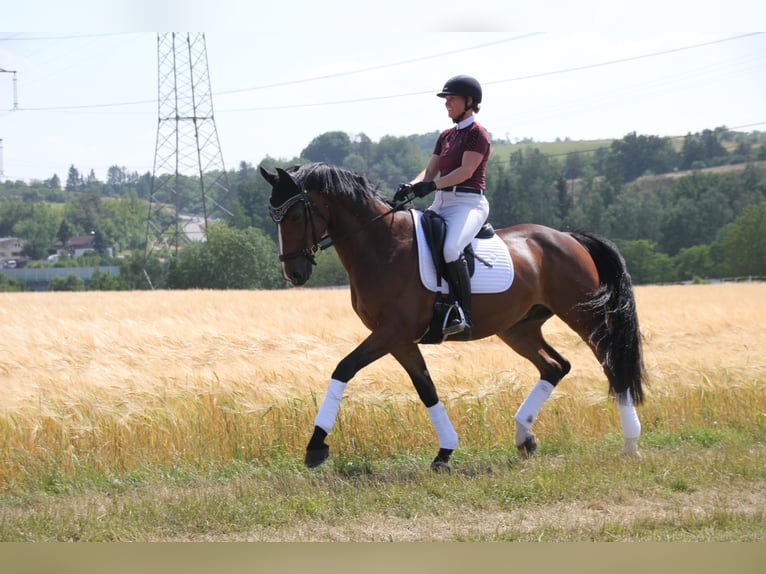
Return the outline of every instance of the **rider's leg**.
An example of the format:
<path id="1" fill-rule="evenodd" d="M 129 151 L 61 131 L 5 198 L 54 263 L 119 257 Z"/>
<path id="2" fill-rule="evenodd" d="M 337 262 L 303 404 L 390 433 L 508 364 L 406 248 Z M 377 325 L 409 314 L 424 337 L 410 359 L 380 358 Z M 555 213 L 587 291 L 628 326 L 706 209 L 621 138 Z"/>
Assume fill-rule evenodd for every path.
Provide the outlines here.
<path id="1" fill-rule="evenodd" d="M 454 317 L 446 326 L 444 332 L 447 336 L 462 332 L 469 338 L 471 337 L 471 285 L 467 262 L 462 254 L 463 250 L 473 239 L 486 220 L 489 212 L 489 206 L 484 196 L 471 195 L 455 196 L 447 196 L 440 206 L 440 212 L 447 222 L 447 229 L 443 251 L 446 264 L 446 276 L 451 288 L 451 292 L 456 300 L 458 308 L 462 310 L 462 316 Z"/>
<path id="2" fill-rule="evenodd" d="M 470 338 L 471 331 L 472 327 L 471 322 L 471 283 L 467 263 L 462 253 L 457 260 L 446 263 L 447 279 L 450 285 L 451 291 L 455 297 L 458 313 L 453 315 L 450 321 L 444 328 L 444 335 L 448 336 L 463 332 Z"/>

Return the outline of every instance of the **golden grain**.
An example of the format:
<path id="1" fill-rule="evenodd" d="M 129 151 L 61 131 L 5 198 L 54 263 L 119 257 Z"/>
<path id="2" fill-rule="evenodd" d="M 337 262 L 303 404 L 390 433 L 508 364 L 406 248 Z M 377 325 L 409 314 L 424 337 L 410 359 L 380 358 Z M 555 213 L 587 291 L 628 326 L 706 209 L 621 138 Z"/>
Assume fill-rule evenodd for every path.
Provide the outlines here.
<path id="1" fill-rule="evenodd" d="M 225 458 L 242 454 L 259 455 L 271 448 L 298 448 L 307 438 L 317 406 L 336 364 L 369 334 L 351 309 L 348 290 L 295 289 L 278 291 L 186 291 L 50 293 L 3 293 L 0 309 L 0 373 L 4 397 L 0 409 L 0 450 L 19 464 L 50 457 L 73 468 L 80 464 L 127 468 L 142 461 L 187 458 L 213 453 Z M 652 383 L 642 417 L 676 425 L 701 420 L 728 407 L 731 416 L 762 425 L 766 410 L 766 328 L 766 283 L 638 287 L 636 291 L 647 367 Z M 481 341 L 421 347 L 433 378 L 461 434 L 473 440 L 510 440 L 513 413 L 538 376 L 534 369 L 495 337 Z M 405 373 L 389 356 L 364 369 L 350 384 L 339 422 L 356 441 L 369 441 L 368 448 L 384 450 L 393 441 L 434 442 L 426 416 Z M 582 436 L 596 436 L 617 428 L 616 414 L 607 399 L 607 383 L 587 345 L 555 318 L 546 325 L 547 338 L 572 362 L 572 371 L 557 389 L 535 427 L 540 433 L 553 432 L 563 425 Z"/>

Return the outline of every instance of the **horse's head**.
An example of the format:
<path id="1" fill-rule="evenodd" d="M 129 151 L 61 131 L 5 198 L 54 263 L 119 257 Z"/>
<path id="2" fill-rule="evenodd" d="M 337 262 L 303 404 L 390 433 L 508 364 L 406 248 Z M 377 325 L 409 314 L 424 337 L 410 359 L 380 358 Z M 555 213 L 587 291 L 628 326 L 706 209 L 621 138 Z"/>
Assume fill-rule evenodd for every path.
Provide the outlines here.
<path id="1" fill-rule="evenodd" d="M 316 263 L 315 256 L 320 248 L 320 239 L 326 228 L 326 220 L 317 210 L 307 191 L 300 186 L 287 171 L 276 167 L 276 173 L 272 173 L 260 166 L 260 173 L 272 187 L 269 209 L 270 216 L 277 225 L 278 231 L 280 256 L 283 277 L 294 285 L 299 286 L 307 282 Z"/>

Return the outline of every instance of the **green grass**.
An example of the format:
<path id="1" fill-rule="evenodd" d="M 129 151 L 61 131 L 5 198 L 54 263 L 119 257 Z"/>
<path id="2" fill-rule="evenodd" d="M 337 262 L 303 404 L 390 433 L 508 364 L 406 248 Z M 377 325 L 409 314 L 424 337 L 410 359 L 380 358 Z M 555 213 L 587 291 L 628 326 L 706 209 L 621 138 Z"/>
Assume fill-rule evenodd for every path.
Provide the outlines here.
<path id="1" fill-rule="evenodd" d="M 742 384 L 735 394 L 725 387 L 684 388 L 640 408 L 642 459 L 621 457 L 622 439 L 613 404 L 565 395 L 549 403 L 534 426 L 541 445 L 533 459 L 522 460 L 513 446 L 513 411 L 521 398 L 508 392 L 450 399 L 448 407 L 461 438 L 450 475 L 434 474 L 428 468 L 438 447 L 425 410 L 417 400 L 346 401 L 330 438 L 331 459 L 312 471 L 302 466 L 303 451 L 313 425 L 314 400 L 286 401 L 256 411 L 229 394 L 183 395 L 145 404 L 140 416 L 130 418 L 120 411 L 99 410 L 89 405 L 61 405 L 42 416 L 0 418 L 0 541 L 316 540 L 397 541 L 459 540 L 464 541 L 523 540 L 766 541 L 766 419 L 761 385 Z"/>
<path id="2" fill-rule="evenodd" d="M 525 461 L 506 448 L 469 446 L 456 452 L 452 474 L 434 474 L 427 469 L 433 452 L 398 452 L 382 458 L 364 454 L 338 454 L 319 469 L 303 469 L 299 453 L 272 453 L 264 459 L 147 468 L 124 473 L 86 472 L 69 476 L 57 471 L 0 495 L 0 541 L 285 540 L 453 540 L 476 541 L 505 540 L 534 541 L 632 540 L 653 541 L 766 541 L 766 464 L 766 446 L 763 433 L 723 432 L 712 445 L 692 437 L 670 442 L 663 432 L 649 432 L 642 459 L 622 458 L 612 436 L 575 442 L 567 438 L 546 440 L 535 457 Z M 691 428 L 683 437 L 695 436 Z"/>

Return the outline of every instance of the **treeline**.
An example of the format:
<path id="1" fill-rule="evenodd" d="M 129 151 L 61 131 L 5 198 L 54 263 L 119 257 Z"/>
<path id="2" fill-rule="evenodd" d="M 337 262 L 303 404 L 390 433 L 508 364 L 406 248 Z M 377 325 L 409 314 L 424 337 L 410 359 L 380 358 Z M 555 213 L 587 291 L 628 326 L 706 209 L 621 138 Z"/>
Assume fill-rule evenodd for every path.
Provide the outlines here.
<path id="1" fill-rule="evenodd" d="M 619 246 L 636 283 L 667 282 L 766 274 L 766 163 L 766 134 L 733 132 L 718 128 L 675 139 L 629 134 L 597 149 L 545 154 L 546 144 L 517 146 L 495 141 L 487 174 L 491 221 L 497 228 L 525 222 L 541 223 L 560 229 L 590 229 L 613 239 Z M 208 230 L 207 242 L 188 242 L 179 253 L 150 251 L 150 258 L 145 257 L 150 198 L 169 206 L 162 217 L 173 218 L 176 206 L 181 214 L 201 214 L 200 182 L 194 177 L 164 175 L 154 181 L 150 173 L 138 175 L 114 165 L 101 182 L 91 170 L 86 177 L 72 165 L 63 184 L 56 174 L 46 181 L 0 183 L 0 237 L 14 236 L 26 241 L 22 254 L 31 266 L 120 265 L 120 277 L 99 276 L 89 288 L 107 289 L 186 288 L 280 288 L 275 226 L 268 216 L 269 187 L 252 164 L 241 162 L 237 168 L 214 176 L 225 184 L 208 189 L 210 203 L 226 207 L 222 220 Z M 385 137 L 375 143 L 363 134 L 353 138 L 343 132 L 328 132 L 313 139 L 298 157 L 286 161 L 265 157 L 260 164 L 271 168 L 310 161 L 326 161 L 366 175 L 391 196 L 399 183 L 410 180 L 425 166 L 438 132 L 406 137 Z M 55 265 L 46 260 L 55 244 L 75 235 L 96 234 L 96 252 L 84 259 L 61 258 Z M 311 286 L 345 284 L 346 275 L 333 251 L 322 253 Z M 0 289 L 22 288 L 0 275 Z M 702 171 L 709 167 L 735 166 L 721 172 Z M 53 288 L 72 289 L 85 287 L 72 282 Z M 417 205 L 428 206 L 428 197 Z"/>

